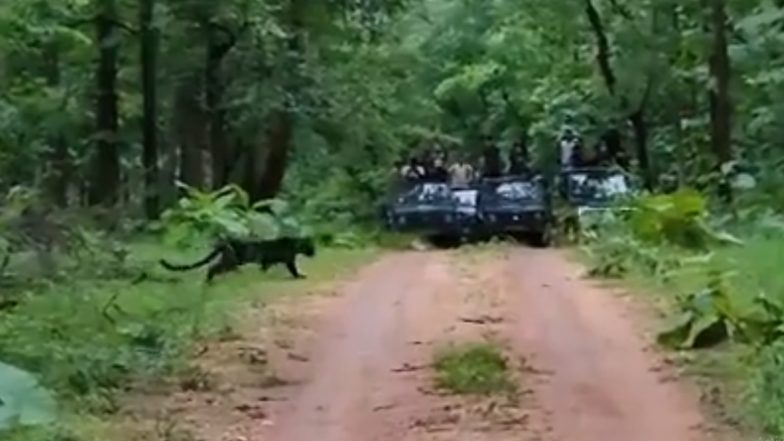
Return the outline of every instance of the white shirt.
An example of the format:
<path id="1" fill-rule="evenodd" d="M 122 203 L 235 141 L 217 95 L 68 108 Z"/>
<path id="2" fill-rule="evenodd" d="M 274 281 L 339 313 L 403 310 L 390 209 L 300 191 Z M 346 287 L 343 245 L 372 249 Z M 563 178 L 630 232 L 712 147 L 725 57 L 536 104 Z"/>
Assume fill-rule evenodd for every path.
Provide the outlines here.
<path id="1" fill-rule="evenodd" d="M 572 139 L 562 139 L 560 142 L 561 157 L 561 161 L 562 165 L 570 164 L 571 160 L 573 151 L 576 145 L 577 140 L 574 138 Z"/>

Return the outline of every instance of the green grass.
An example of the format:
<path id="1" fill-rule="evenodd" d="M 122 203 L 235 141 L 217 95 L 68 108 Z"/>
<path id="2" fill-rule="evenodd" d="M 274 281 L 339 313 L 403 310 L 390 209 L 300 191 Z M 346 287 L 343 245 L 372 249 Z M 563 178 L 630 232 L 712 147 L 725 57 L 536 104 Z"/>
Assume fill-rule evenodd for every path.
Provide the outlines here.
<path id="1" fill-rule="evenodd" d="M 468 344 L 452 345 L 436 353 L 434 366 L 436 373 L 436 387 L 458 394 L 487 395 L 507 392 L 514 389 L 515 384 L 510 375 L 508 362 L 501 349 L 492 343 L 466 343 Z"/>
<path id="2" fill-rule="evenodd" d="M 719 247 L 711 250 L 712 258 L 706 263 L 693 264 L 671 272 L 665 277 L 654 275 L 640 266 L 632 265 L 624 280 L 636 292 L 646 295 L 667 315 L 674 314 L 675 296 L 700 290 L 707 285 L 711 272 L 725 273 L 730 299 L 738 312 L 749 311 L 756 296 L 761 293 L 784 303 L 784 236 L 780 234 L 764 234 L 751 228 L 743 235 L 744 245 Z M 718 406 L 722 416 L 740 424 L 752 432 L 761 429 L 771 436 L 784 436 L 784 354 L 784 344 L 777 344 L 760 350 L 738 344 L 690 354 L 683 368 L 707 388 L 720 390 L 722 403 Z M 659 256 L 689 258 L 695 255 L 678 249 L 666 247 L 656 252 Z"/>
<path id="3" fill-rule="evenodd" d="M 25 293 L 21 304 L 10 313 L 0 315 L 0 359 L 36 374 L 46 386 L 57 394 L 62 408 L 63 429 L 57 432 L 77 433 L 76 440 L 97 441 L 105 438 L 90 433 L 118 409 L 117 395 L 135 380 L 165 376 L 187 368 L 194 343 L 233 330 L 235 313 L 251 307 L 259 307 L 281 295 L 302 295 L 353 270 L 372 259 L 377 252 L 371 249 L 319 249 L 315 259 L 300 259 L 301 268 L 309 279 L 295 282 L 281 267 L 263 273 L 252 266 L 217 280 L 211 287 L 204 284 L 204 270 L 173 275 L 158 267 L 156 261 L 161 257 L 187 262 L 202 255 L 206 249 L 183 253 L 147 241 L 133 245 L 133 265 L 145 269 L 154 277 L 133 286 L 128 278 L 94 278 L 75 273 L 70 277 Z M 49 427 L 45 432 L 27 430 L 2 438 L 12 441 L 56 440 Z"/>

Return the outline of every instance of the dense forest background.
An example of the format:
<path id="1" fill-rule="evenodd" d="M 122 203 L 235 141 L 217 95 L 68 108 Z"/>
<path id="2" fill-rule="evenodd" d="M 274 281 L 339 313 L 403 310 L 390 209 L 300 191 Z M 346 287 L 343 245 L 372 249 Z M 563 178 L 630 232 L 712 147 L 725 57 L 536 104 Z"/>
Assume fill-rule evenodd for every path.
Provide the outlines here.
<path id="1" fill-rule="evenodd" d="M 421 145 L 435 142 L 478 159 L 485 136 L 492 136 L 504 149 L 524 138 L 539 168 L 552 172 L 556 163 L 556 139 L 563 124 L 575 125 L 590 146 L 602 138 L 631 159 L 631 167 L 651 193 L 672 193 L 680 186 L 700 193 L 674 193 L 675 202 L 650 196 L 644 218 L 596 243 L 596 275 L 609 276 L 638 272 L 673 293 L 710 287 L 710 294 L 737 294 L 744 305 L 761 290 L 783 301 L 784 280 L 779 281 L 784 225 L 784 127 L 784 2 L 775 0 L 355 0 L 3 0 L 0 7 L 0 358 L 37 374 L 72 407 L 99 414 L 117 409 L 111 394 L 139 374 L 172 369 L 192 340 L 205 334 L 206 298 L 170 293 L 198 291 L 195 284 L 174 286 L 162 275 L 147 270 L 167 249 L 148 237 L 168 221 L 186 219 L 189 225 L 232 227 L 217 192 L 232 185 L 243 190 L 242 207 L 266 200 L 285 201 L 300 221 L 324 233 L 358 231 L 372 225 L 397 161 Z M 739 374 L 756 424 L 771 433 L 784 434 L 784 380 L 779 335 L 784 328 L 784 308 L 778 310 L 762 344 L 754 340 L 753 363 L 736 354 L 730 357 L 752 371 Z M 696 228 L 732 231 L 736 249 L 681 243 L 676 232 Z M 719 307 L 704 323 L 741 328 L 747 326 Z M 17 257 L 32 251 L 45 271 L 28 273 Z M 669 271 L 694 262 L 699 251 L 700 275 L 672 276 Z M 56 271 L 51 251 L 59 246 L 66 250 Z M 213 299 L 238 290 L 228 285 Z M 730 270 L 744 273 L 732 280 Z"/>
<path id="2" fill-rule="evenodd" d="M 348 212 L 368 216 L 395 158 L 422 140 L 443 139 L 478 155 L 478 139 L 489 134 L 505 144 L 527 135 L 537 157 L 550 164 L 558 129 L 568 117 L 586 136 L 589 145 L 607 130 L 614 132 L 617 148 L 627 149 L 649 188 L 676 181 L 707 188 L 736 165 L 752 173 L 766 190 L 755 194 L 773 197 L 778 186 L 778 73 L 781 8 L 773 1 L 709 1 L 687 5 L 678 2 L 566 1 L 327 1 L 318 3 L 290 1 L 76 1 L 7 1 L 1 6 L 2 68 L 0 185 L 5 191 L 17 184 L 38 189 L 60 207 L 123 206 L 129 216 L 155 218 L 177 198 L 176 180 L 198 188 L 217 188 L 237 182 L 256 200 L 279 195 L 308 204 L 311 212 L 337 218 Z"/>

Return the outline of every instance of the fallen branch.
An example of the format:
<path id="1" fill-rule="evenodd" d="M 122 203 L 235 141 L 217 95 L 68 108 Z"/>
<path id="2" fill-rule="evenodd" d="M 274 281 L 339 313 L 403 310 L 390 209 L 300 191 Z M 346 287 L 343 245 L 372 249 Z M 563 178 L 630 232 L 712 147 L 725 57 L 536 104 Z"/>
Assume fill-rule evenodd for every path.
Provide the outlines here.
<path id="1" fill-rule="evenodd" d="M 505 320 L 501 317 L 485 316 L 481 316 L 476 318 L 465 317 L 461 317 L 459 320 L 466 323 L 482 325 L 489 324 L 496 324 L 501 323 Z"/>
<path id="2" fill-rule="evenodd" d="M 431 364 L 419 365 L 413 365 L 406 363 L 402 367 L 393 369 L 392 368 L 391 372 L 396 373 L 404 373 L 417 371 L 422 370 L 428 368 L 432 366 Z"/>

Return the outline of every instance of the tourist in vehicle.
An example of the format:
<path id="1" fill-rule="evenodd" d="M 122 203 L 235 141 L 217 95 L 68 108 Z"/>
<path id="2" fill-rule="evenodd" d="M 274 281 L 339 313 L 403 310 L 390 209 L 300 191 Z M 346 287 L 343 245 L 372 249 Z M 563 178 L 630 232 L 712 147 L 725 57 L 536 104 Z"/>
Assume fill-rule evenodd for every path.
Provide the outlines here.
<path id="1" fill-rule="evenodd" d="M 408 164 L 402 167 L 401 172 L 401 176 L 405 181 L 412 182 L 416 182 L 421 180 L 426 177 L 426 171 L 420 160 L 413 154 L 409 159 Z"/>
<path id="2" fill-rule="evenodd" d="M 561 166 L 566 168 L 579 166 L 574 161 L 575 159 L 579 159 L 582 154 L 583 147 L 580 138 L 571 127 L 567 127 L 561 136 L 558 143 L 559 147 Z"/>
<path id="3" fill-rule="evenodd" d="M 482 177 L 487 178 L 494 178 L 501 177 L 503 172 L 503 166 L 500 151 L 492 138 L 488 136 L 485 140 L 481 165 L 482 169 Z"/>
<path id="4" fill-rule="evenodd" d="M 529 165 L 529 161 L 527 149 L 523 140 L 519 140 L 514 143 L 509 153 L 509 165 L 508 174 L 514 176 L 521 176 L 529 174 L 531 170 Z"/>
<path id="5" fill-rule="evenodd" d="M 437 145 L 432 154 L 427 169 L 428 180 L 429 179 L 439 182 L 447 182 L 449 178 L 449 174 L 447 160 L 447 155 L 441 147 Z"/>
<path id="6" fill-rule="evenodd" d="M 576 166 L 583 167 L 597 167 L 605 165 L 606 151 L 603 143 L 600 139 L 592 148 L 586 148 L 581 146 L 580 152 L 581 152 L 579 164 Z"/>
<path id="7" fill-rule="evenodd" d="M 465 154 L 460 153 L 457 157 L 456 161 L 449 167 L 449 182 L 452 187 L 459 188 L 464 188 L 469 186 L 474 179 L 475 172 L 473 167 L 466 161 Z"/>

